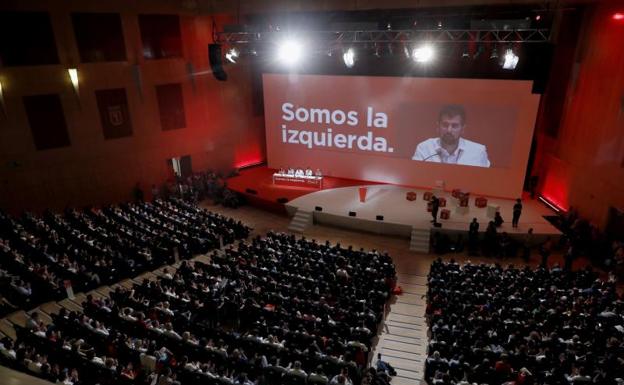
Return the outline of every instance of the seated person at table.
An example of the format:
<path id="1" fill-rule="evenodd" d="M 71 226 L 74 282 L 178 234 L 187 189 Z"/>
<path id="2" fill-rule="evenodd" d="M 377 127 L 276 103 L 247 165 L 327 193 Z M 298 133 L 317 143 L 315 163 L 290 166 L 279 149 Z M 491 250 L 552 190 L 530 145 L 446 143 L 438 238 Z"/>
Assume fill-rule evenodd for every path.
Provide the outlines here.
<path id="1" fill-rule="evenodd" d="M 317 168 L 315 174 L 316 177 L 322 177 L 322 173 L 320 168 Z"/>
<path id="2" fill-rule="evenodd" d="M 313 176 L 313 172 L 311 168 L 309 167 L 307 167 L 305 171 L 305 176 Z"/>
<path id="3" fill-rule="evenodd" d="M 287 171 L 287 174 L 290 175 L 295 175 L 295 172 L 293 168 L 291 167 L 289 167 Z"/>
<path id="4" fill-rule="evenodd" d="M 295 176 L 304 176 L 304 172 L 303 169 L 299 168 L 297 170 L 296 168 Z"/>
<path id="5" fill-rule="evenodd" d="M 286 174 L 286 171 L 284 167 L 280 167 L 279 172 L 278 170 L 278 174 Z"/>

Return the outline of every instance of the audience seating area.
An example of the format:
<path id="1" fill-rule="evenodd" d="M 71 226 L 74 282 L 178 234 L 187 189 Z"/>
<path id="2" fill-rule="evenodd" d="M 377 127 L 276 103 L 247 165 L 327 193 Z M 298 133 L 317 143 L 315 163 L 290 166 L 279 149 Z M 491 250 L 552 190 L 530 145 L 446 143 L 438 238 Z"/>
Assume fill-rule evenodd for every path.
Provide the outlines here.
<path id="1" fill-rule="evenodd" d="M 34 312 L 22 327 L 16 326 L 17 341 L 4 338 L 0 347 L 1 364 L 50 380 L 70 384 L 385 384 L 390 380 L 383 374 L 367 368 L 369 352 L 384 314 L 386 302 L 396 281 L 395 269 L 390 257 L 373 250 L 369 252 L 297 238 L 286 234 L 271 233 L 221 250 L 159 269 L 142 280 L 126 281 L 112 286 L 105 296 L 101 290 L 87 294 L 80 306 L 56 306 L 50 317 Z M 159 222 L 157 212 L 165 211 L 168 218 L 183 219 L 173 208 L 186 212 L 192 209 L 181 202 L 161 203 L 154 205 L 134 205 L 102 211 L 106 218 L 142 218 L 141 223 L 151 229 Z M 201 244 L 182 237 L 187 229 L 176 227 L 178 237 L 185 239 L 191 252 Z M 236 226 L 233 232 L 221 235 L 237 238 Z M 72 213 L 77 218 L 93 215 Z"/>
<path id="2" fill-rule="evenodd" d="M 568 273 L 557 266 L 551 270 L 509 267 L 505 269 L 499 265 L 460 265 L 452 261 L 448 263 L 438 259 L 432 264 L 429 277 L 427 314 L 431 334 L 425 371 L 427 383 L 439 385 L 472 384 L 546 384 L 550 385 L 589 384 L 612 385 L 621 384 L 624 377 L 624 303 L 621 295 L 617 294 L 615 281 L 599 281 L 597 273 L 588 268 Z"/>
<path id="3" fill-rule="evenodd" d="M 193 206 L 181 200 L 172 199 L 167 201 L 157 200 L 153 203 L 132 203 L 101 208 L 88 208 L 81 211 L 68 208 L 63 215 L 46 211 L 41 217 L 27 212 L 17 219 L 0 212 L 0 294 L 2 298 L 0 305 L 1 317 L 18 308 L 29 309 L 44 301 L 57 300 L 66 297 L 65 283 L 70 282 L 75 292 L 89 290 L 105 284 L 111 284 L 174 261 L 176 255 L 180 258 L 190 258 L 193 254 L 204 253 L 219 247 L 221 242 L 227 244 L 248 236 L 250 229 L 241 223 Z"/>

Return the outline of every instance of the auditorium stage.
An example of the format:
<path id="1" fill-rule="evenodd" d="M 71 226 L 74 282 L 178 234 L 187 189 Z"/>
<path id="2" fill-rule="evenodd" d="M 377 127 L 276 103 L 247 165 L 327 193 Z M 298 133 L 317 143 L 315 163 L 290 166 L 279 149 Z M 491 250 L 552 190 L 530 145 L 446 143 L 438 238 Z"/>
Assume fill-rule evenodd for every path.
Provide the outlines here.
<path id="1" fill-rule="evenodd" d="M 426 209 L 426 203 L 423 199 L 423 193 L 430 190 L 383 184 L 372 184 L 368 182 L 330 177 L 325 178 L 322 190 L 298 187 L 276 186 L 271 183 L 274 170 L 264 167 L 257 167 L 242 171 L 240 175 L 228 180 L 228 185 L 231 189 L 244 194 L 255 203 L 267 204 L 284 209 L 292 216 L 298 209 L 313 212 L 314 222 L 328 225 L 381 234 L 389 234 L 409 237 L 413 228 L 425 230 L 431 228 L 431 215 Z M 523 211 L 519 227 L 515 229 L 511 227 L 512 208 L 515 200 L 487 197 L 488 203 L 498 206 L 505 222 L 498 230 L 517 237 L 525 234 L 530 227 L 534 229 L 536 242 L 548 236 L 557 237 L 561 233 L 543 217 L 554 214 L 538 201 L 526 199 L 523 202 Z M 445 192 L 438 196 L 447 198 L 447 207 L 451 212 L 449 220 L 440 220 L 443 232 L 465 232 L 474 217 L 481 223 L 480 232 L 484 232 L 489 221 L 486 208 L 477 208 L 474 203 L 476 196 L 471 195 L 467 214 L 458 213 L 449 192 Z M 358 189 L 363 186 L 367 187 L 366 202 L 360 203 Z M 408 201 L 405 194 L 410 191 L 417 192 L 417 200 Z M 289 200 L 283 204 L 276 201 L 282 197 Z M 349 211 L 356 212 L 356 217 L 349 216 Z M 383 215 L 383 220 L 376 220 L 377 215 Z M 316 211 L 317 205 L 323 211 Z M 249 190 L 256 192 L 250 195 Z"/>
<path id="2" fill-rule="evenodd" d="M 276 170 L 261 166 L 245 169 L 240 171 L 239 175 L 228 179 L 227 182 L 228 188 L 242 194 L 255 201 L 262 201 L 266 204 L 271 204 L 286 200 L 289 201 L 320 190 L 313 188 L 274 185 L 272 177 Z M 328 190 L 341 187 L 356 186 L 366 184 L 371 184 L 371 182 L 325 176 L 323 180 L 323 190 Z M 283 209 L 283 203 L 279 204 Z"/>
<path id="3" fill-rule="evenodd" d="M 314 192 L 300 197 L 286 204 L 288 211 L 293 214 L 299 209 L 313 211 L 315 222 L 379 233 L 410 236 L 412 227 L 423 229 L 431 228 L 431 215 L 426 209 L 426 202 L 423 198 L 423 193 L 430 190 L 416 189 L 390 185 L 369 185 L 367 189 L 366 201 L 362 204 L 359 200 L 358 186 L 338 188 Z M 511 226 L 512 208 L 515 200 L 488 197 L 488 203 L 498 206 L 505 223 L 497 230 L 511 234 L 525 234 L 530 227 L 538 237 L 556 236 L 561 233 L 545 219 L 544 215 L 552 215 L 552 212 L 537 201 L 529 200 L 523 201 L 523 211 L 519 226 L 516 230 Z M 475 196 L 471 196 L 467 214 L 458 213 L 452 201 L 450 191 L 439 195 L 447 199 L 447 208 L 451 212 L 449 220 L 440 220 L 443 231 L 467 231 L 471 220 L 476 217 L 480 224 L 480 231 L 484 232 L 491 218 L 486 217 L 487 208 L 479 208 L 474 205 Z M 417 200 L 408 202 L 405 194 L 410 191 L 417 192 Z M 349 217 L 349 211 L 356 212 L 356 217 Z M 379 215 L 384 216 L 382 221 L 375 219 Z M 322 208 L 322 211 L 314 211 L 317 206 Z"/>

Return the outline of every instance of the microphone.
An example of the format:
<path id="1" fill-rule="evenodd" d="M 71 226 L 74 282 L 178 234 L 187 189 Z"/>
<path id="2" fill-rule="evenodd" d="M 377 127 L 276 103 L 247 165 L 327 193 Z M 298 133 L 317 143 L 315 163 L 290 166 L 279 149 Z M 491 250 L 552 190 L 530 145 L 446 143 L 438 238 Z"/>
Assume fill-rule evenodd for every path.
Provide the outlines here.
<path id="1" fill-rule="evenodd" d="M 438 148 L 435 153 L 421 160 L 424 161 L 425 161 L 433 157 L 434 156 L 439 156 L 441 160 L 441 150 L 442 149 Z"/>

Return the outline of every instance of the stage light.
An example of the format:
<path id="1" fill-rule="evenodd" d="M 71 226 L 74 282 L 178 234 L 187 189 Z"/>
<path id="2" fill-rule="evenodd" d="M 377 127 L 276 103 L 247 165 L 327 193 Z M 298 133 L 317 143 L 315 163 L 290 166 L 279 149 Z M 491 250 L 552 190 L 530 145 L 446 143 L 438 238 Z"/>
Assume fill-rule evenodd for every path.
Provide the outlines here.
<path id="1" fill-rule="evenodd" d="M 542 20 L 541 19 L 541 14 L 540 16 L 539 14 L 535 16 L 535 20 L 538 21 Z"/>
<path id="2" fill-rule="evenodd" d="M 564 211 L 564 210 L 548 199 L 541 195 L 539 196 L 538 197 L 539 202 L 540 201 L 557 213 Z"/>
<path id="3" fill-rule="evenodd" d="M 514 53 L 512 49 L 507 49 L 507 50 L 504 56 L 504 60 L 502 66 L 503 70 L 504 69 L 512 70 L 515 69 L 519 60 L 519 57 Z"/>
<path id="4" fill-rule="evenodd" d="M 618 12 L 616 13 L 614 13 L 612 17 L 614 21 L 615 20 L 620 21 L 624 21 L 624 13 Z"/>
<path id="5" fill-rule="evenodd" d="M 239 52 L 235 48 L 231 48 L 226 54 L 225 56 L 228 61 L 235 64 L 237 59 L 239 56 Z"/>
<path id="6" fill-rule="evenodd" d="M 75 68 L 70 68 L 68 69 L 67 69 L 70 79 L 71 82 L 75 92 L 78 93 L 79 82 L 77 69 Z"/>
<path id="7" fill-rule="evenodd" d="M 428 62 L 432 60 L 434 56 L 434 51 L 432 46 L 430 45 L 424 45 L 414 49 L 412 55 L 413 60 L 417 62 L 424 63 Z"/>
<path id="8" fill-rule="evenodd" d="M 295 41 L 291 40 L 287 40 L 282 42 L 278 49 L 277 58 L 281 61 L 288 66 L 296 65 L 301 59 L 303 55 L 303 49 L 301 45 Z"/>
<path id="9" fill-rule="evenodd" d="M 355 62 L 355 54 L 353 48 L 349 48 L 346 52 L 343 53 L 343 59 L 344 63 L 347 68 L 351 68 L 354 66 Z"/>

